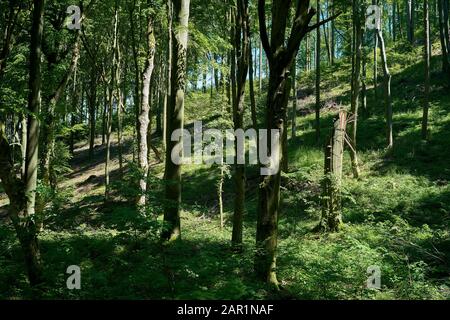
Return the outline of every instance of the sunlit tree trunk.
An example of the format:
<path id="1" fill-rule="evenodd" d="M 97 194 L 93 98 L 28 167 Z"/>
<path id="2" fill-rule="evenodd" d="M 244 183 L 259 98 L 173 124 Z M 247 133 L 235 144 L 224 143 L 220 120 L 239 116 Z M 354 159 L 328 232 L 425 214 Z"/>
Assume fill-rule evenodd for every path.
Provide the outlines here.
<path id="1" fill-rule="evenodd" d="M 149 12 L 147 19 L 147 27 L 146 31 L 147 49 L 144 71 L 142 75 L 142 91 L 140 95 L 141 99 L 140 109 L 137 132 L 139 146 L 138 147 L 138 163 L 140 171 L 140 181 L 139 179 L 140 194 L 137 202 L 138 206 L 144 206 L 146 203 L 146 198 L 149 162 L 148 160 L 149 148 L 149 141 L 148 136 L 150 120 L 149 118 L 150 112 L 150 88 L 152 75 L 154 67 L 154 63 L 156 43 L 153 24 L 153 18 Z"/>
<path id="2" fill-rule="evenodd" d="M 188 38 L 188 32 L 189 10 L 190 0 L 172 0 L 174 16 L 172 30 L 172 60 L 171 89 L 167 118 L 168 125 L 167 146 L 165 162 L 165 184 L 166 205 L 164 215 L 164 229 L 162 233 L 162 238 L 170 241 L 179 239 L 181 235 L 180 216 L 181 190 L 181 164 L 175 164 L 172 160 L 171 155 L 174 149 L 183 145 L 182 138 L 178 141 L 172 141 L 171 136 L 175 130 L 182 130 L 184 127 L 184 101 L 186 81 L 187 48 Z"/>
<path id="3" fill-rule="evenodd" d="M 30 284 L 34 286 L 43 282 L 41 259 L 36 225 L 34 217 L 35 211 L 37 182 L 38 160 L 39 126 L 38 116 L 40 111 L 41 97 L 41 49 L 44 19 L 44 0 L 34 0 L 31 35 L 29 76 L 28 119 L 25 167 L 25 173 L 23 179 L 18 179 L 14 172 L 12 151 L 6 138 L 4 125 L 0 120 L 0 177 L 4 189 L 10 201 L 8 212 L 14 226 L 24 254 L 26 267 Z"/>
<path id="4" fill-rule="evenodd" d="M 386 123 L 387 145 L 388 149 L 390 149 L 394 146 L 393 135 L 393 112 L 392 108 L 391 85 L 391 75 L 388 67 L 386 49 L 384 40 L 381 29 L 377 29 L 377 34 L 379 41 L 380 46 L 383 69 L 384 75 L 384 89 L 385 107 Z"/>

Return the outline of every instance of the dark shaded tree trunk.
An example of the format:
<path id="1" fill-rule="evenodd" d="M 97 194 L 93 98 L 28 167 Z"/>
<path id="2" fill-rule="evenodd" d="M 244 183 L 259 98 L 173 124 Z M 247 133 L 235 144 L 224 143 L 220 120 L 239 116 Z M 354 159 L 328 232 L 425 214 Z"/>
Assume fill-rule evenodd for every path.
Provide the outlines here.
<path id="1" fill-rule="evenodd" d="M 307 33 L 322 25 L 318 24 L 310 27 L 309 23 L 316 13 L 314 9 L 310 9 L 310 1 L 297 1 L 294 21 L 289 38 L 286 42 L 287 17 L 292 3 L 290 0 L 273 0 L 271 17 L 272 25 L 270 43 L 266 27 L 265 0 L 258 0 L 258 11 L 261 41 L 269 61 L 269 83 L 266 108 L 266 128 L 268 132 L 268 151 L 275 159 L 275 166 L 270 167 L 272 175 L 262 176 L 260 181 L 259 190 L 256 241 L 256 251 L 254 264 L 255 272 L 258 278 L 278 288 L 278 282 L 276 272 L 276 258 L 278 222 L 280 203 L 280 188 L 282 155 L 283 155 L 282 144 L 279 140 L 274 150 L 270 145 L 271 138 L 275 133 L 275 138 L 283 137 L 286 129 L 286 112 L 289 94 L 291 87 L 288 80 L 293 63 L 299 49 L 300 43 Z M 267 169 L 267 165 L 261 164 L 261 168 Z"/>
<path id="2" fill-rule="evenodd" d="M 237 0 L 237 11 L 235 27 L 234 45 L 236 52 L 237 69 L 236 78 L 236 96 L 234 100 L 233 114 L 235 130 L 244 129 L 245 88 L 247 75 L 249 70 L 249 58 L 251 54 L 250 49 L 249 37 L 250 33 L 248 11 L 248 0 Z M 235 139 L 235 171 L 234 175 L 235 189 L 235 196 L 233 221 L 232 242 L 233 246 L 238 247 L 242 246 L 243 232 L 243 218 L 245 210 L 245 188 L 246 182 L 245 165 L 239 163 L 238 159 L 246 156 L 238 153 L 238 141 Z"/>
<path id="3" fill-rule="evenodd" d="M 413 0 L 407 0 L 406 6 L 407 5 L 406 11 L 407 15 L 407 31 L 408 41 L 413 45 L 415 41 L 415 1 Z"/>
<path id="4" fill-rule="evenodd" d="M 254 84 L 254 80 L 253 57 L 252 50 L 248 50 L 249 56 L 249 64 L 250 68 L 249 75 L 249 91 L 250 95 L 251 115 L 253 128 L 256 129 L 258 128 L 257 114 L 256 103 Z M 251 40 L 250 42 L 250 49 L 251 47 Z"/>
<path id="5" fill-rule="evenodd" d="M 438 2 L 438 9 L 439 25 L 440 37 L 442 56 L 442 69 L 443 73 L 448 75 L 450 73 L 449 54 L 448 42 L 446 39 L 443 10 L 443 1 L 445 0 L 437 0 Z"/>

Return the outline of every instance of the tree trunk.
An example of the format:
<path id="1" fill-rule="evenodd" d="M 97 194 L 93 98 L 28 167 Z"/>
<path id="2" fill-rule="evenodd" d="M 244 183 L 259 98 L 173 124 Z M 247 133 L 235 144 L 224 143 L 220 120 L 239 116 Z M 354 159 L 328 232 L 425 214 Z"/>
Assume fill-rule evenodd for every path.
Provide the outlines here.
<path id="1" fill-rule="evenodd" d="M 116 78 L 118 66 L 118 58 L 117 54 L 118 50 L 118 23 L 119 15 L 118 0 L 116 0 L 115 5 L 114 29 L 113 40 L 113 57 L 111 73 L 111 79 L 109 84 L 108 93 L 108 99 L 107 132 L 106 140 L 107 140 L 106 152 L 105 173 L 105 202 L 108 202 L 110 199 L 110 168 L 111 146 L 111 139 L 113 116 L 113 110 L 114 92 L 116 85 L 117 78 Z"/>
<path id="2" fill-rule="evenodd" d="M 256 106 L 256 102 L 254 86 L 254 79 L 253 60 L 253 56 L 251 48 L 251 40 L 248 41 L 250 41 L 249 46 L 250 46 L 250 50 L 248 50 L 249 58 L 249 64 L 250 68 L 249 73 L 249 90 L 250 96 L 251 112 L 252 124 L 255 131 L 258 127 L 257 114 Z"/>
<path id="3" fill-rule="evenodd" d="M 172 64 L 171 87 L 170 99 L 168 107 L 168 128 L 166 158 L 165 160 L 166 200 L 167 201 L 164 214 L 164 219 L 165 225 L 162 234 L 162 238 L 171 241 L 179 239 L 181 235 L 180 216 L 181 190 L 181 164 L 176 164 L 172 161 L 171 156 L 173 150 L 183 146 L 182 138 L 178 141 L 172 141 L 171 136 L 175 130 L 183 130 L 184 126 L 184 100 L 186 81 L 187 48 L 188 36 L 188 32 L 189 10 L 190 0 L 173 0 L 172 3 L 174 12 L 174 16 L 172 28 Z"/>
<path id="4" fill-rule="evenodd" d="M 88 97 L 89 111 L 90 136 L 89 143 L 89 159 L 92 160 L 94 155 L 94 151 L 96 132 L 96 111 L 97 89 L 97 81 L 95 73 L 95 66 L 91 70 L 91 77 L 90 92 Z M 106 100 L 106 94 L 105 97 Z"/>
<path id="5" fill-rule="evenodd" d="M 377 29 L 377 35 L 379 40 L 383 67 L 384 77 L 384 90 L 385 106 L 386 124 L 387 144 L 389 149 L 393 148 L 394 143 L 393 138 L 393 113 L 392 109 L 391 86 L 391 75 L 388 66 L 387 62 L 387 58 L 385 44 L 381 29 Z"/>
<path id="6" fill-rule="evenodd" d="M 292 79 L 291 84 L 292 82 L 292 94 L 293 98 L 292 109 L 292 140 L 296 139 L 297 123 L 296 125 L 297 117 L 297 111 L 298 107 L 297 102 L 298 104 L 297 95 L 297 90 L 296 88 L 297 84 L 296 80 L 297 74 L 297 69 L 295 61 L 292 68 Z"/>
<path id="7" fill-rule="evenodd" d="M 300 43 L 307 33 L 316 28 L 320 28 L 320 24 L 309 28 L 309 23 L 315 14 L 315 10 L 309 8 L 309 2 L 297 1 L 297 7 L 296 14 L 289 38 L 286 42 L 286 17 L 291 6 L 287 6 L 284 0 L 272 0 L 272 17 L 271 40 L 269 41 L 266 24 L 265 0 L 258 0 L 258 10 L 260 34 L 264 49 L 268 58 L 270 71 L 268 85 L 269 83 L 266 108 L 266 127 L 268 131 L 268 149 L 270 154 L 281 161 L 274 160 L 276 166 L 271 166 L 270 175 L 260 177 L 256 237 L 256 251 L 254 264 L 255 272 L 258 278 L 278 288 L 278 283 L 276 272 L 277 228 L 280 203 L 280 189 L 281 171 L 279 166 L 282 161 L 283 150 L 280 141 L 272 148 L 271 144 L 272 136 L 284 137 L 287 117 L 286 111 L 289 92 L 291 87 L 288 80 L 293 63 L 299 49 Z M 261 168 L 267 168 L 267 165 L 261 164 Z"/>
<path id="8" fill-rule="evenodd" d="M 322 206 L 322 218 L 317 230 L 324 232 L 338 232 L 342 223 L 341 204 L 341 195 L 340 197 L 342 180 L 343 159 L 347 121 L 347 112 L 341 111 L 336 119 L 335 119 L 331 138 L 329 143 L 325 149 L 325 176 L 322 183 L 322 191 L 323 195 Z"/>
<path id="9" fill-rule="evenodd" d="M 414 45 L 415 39 L 415 33 L 414 18 L 415 4 L 414 0 L 407 0 L 407 29 L 408 41 L 413 45 Z"/>
<path id="10" fill-rule="evenodd" d="M 336 52 L 335 54 L 336 49 L 335 38 L 335 24 L 333 19 L 331 22 L 331 39 L 330 43 L 331 53 L 331 64 L 334 65 L 335 58 Z M 334 15 L 334 11 L 335 11 L 334 7 L 334 0 L 332 0 L 333 2 L 331 5 L 332 7 L 331 12 L 333 13 L 330 15 Z"/>
<path id="11" fill-rule="evenodd" d="M 425 55 L 424 53 L 425 71 L 425 92 L 423 108 L 422 131 L 422 139 L 427 141 L 428 137 L 428 128 L 429 106 L 430 84 L 430 61 L 431 57 L 430 46 L 430 37 L 429 14 L 429 0 L 424 0 L 424 20 L 425 40 L 424 49 Z"/>
<path id="12" fill-rule="evenodd" d="M 448 58 L 449 53 L 449 49 L 447 45 L 449 41 L 446 41 L 443 12 L 443 1 L 445 0 L 437 0 L 438 2 L 438 10 L 440 37 L 441 46 L 442 54 L 442 67 L 443 73 L 448 75 L 450 71 L 449 56 Z"/>
<path id="13" fill-rule="evenodd" d="M 354 0 L 353 11 L 354 16 L 355 34 L 355 51 L 353 83 L 353 89 L 351 109 L 353 119 L 351 127 L 351 142 L 352 146 L 350 154 L 351 156 L 353 174 L 355 178 L 359 178 L 360 174 L 357 153 L 357 137 L 358 115 L 360 93 L 361 83 L 361 72 L 362 50 L 362 43 L 363 27 L 361 23 L 361 12 L 359 0 Z"/>
<path id="14" fill-rule="evenodd" d="M 236 81 L 236 96 L 234 100 L 235 104 L 233 109 L 234 127 L 235 130 L 244 129 L 245 86 L 250 63 L 249 59 L 251 54 L 250 49 L 249 37 L 250 33 L 248 11 L 248 0 L 237 0 L 237 12 L 235 24 L 235 28 L 234 45 L 236 53 L 237 66 Z M 238 153 L 238 142 L 236 138 L 235 143 L 235 172 L 234 176 L 235 188 L 235 195 L 232 240 L 233 246 L 238 247 L 242 246 L 243 234 L 243 218 L 245 210 L 245 188 L 246 182 L 245 165 L 238 162 L 238 158 L 246 156 Z"/>
<path id="15" fill-rule="evenodd" d="M 150 14 L 147 18 L 147 50 L 145 68 L 142 77 L 142 83 L 141 104 L 137 131 L 139 147 L 138 148 L 138 154 L 140 174 L 139 186 L 140 188 L 140 194 L 137 200 L 137 205 L 143 207 L 146 203 L 146 198 L 149 162 L 148 158 L 149 150 L 148 137 L 150 118 L 149 120 L 150 110 L 150 87 L 152 75 L 154 67 L 154 63 L 156 43 L 153 26 L 153 18 Z"/>
<path id="16" fill-rule="evenodd" d="M 315 85 L 315 99 L 316 97 L 315 106 L 315 120 L 316 138 L 316 142 L 318 146 L 320 143 L 320 122 L 321 100 L 321 93 L 320 89 L 321 77 L 321 71 L 320 67 L 321 57 L 321 35 L 320 28 L 317 28 L 316 37 L 316 53 L 315 60 L 316 64 L 315 69 L 316 74 Z M 320 20 L 320 0 L 317 0 L 317 13 L 316 18 L 318 23 Z"/>
<path id="17" fill-rule="evenodd" d="M 6 193 L 10 199 L 9 215 L 13 223 L 23 251 L 30 284 L 34 286 L 43 282 L 42 269 L 39 246 L 36 227 L 34 218 L 37 181 L 38 159 L 39 127 L 39 122 L 38 118 L 41 101 L 41 48 L 43 31 L 44 15 L 44 0 L 34 0 L 31 35 L 29 76 L 28 119 L 25 170 L 24 179 L 20 180 L 15 176 L 12 159 L 11 149 L 5 135 L 3 123 L 0 122 L 0 178 Z"/>
<path id="18" fill-rule="evenodd" d="M 263 57 L 263 49 L 261 41 L 260 40 L 259 55 L 259 94 L 260 98 L 262 94 L 262 75 Z"/>
<path id="19" fill-rule="evenodd" d="M 378 38 L 376 34 L 374 34 L 374 43 L 375 41 L 374 50 L 374 60 L 373 71 L 374 79 L 373 77 L 374 85 L 374 93 L 375 101 L 379 100 L 378 99 Z M 372 4 L 374 5 L 378 5 L 378 0 L 372 0 Z"/>

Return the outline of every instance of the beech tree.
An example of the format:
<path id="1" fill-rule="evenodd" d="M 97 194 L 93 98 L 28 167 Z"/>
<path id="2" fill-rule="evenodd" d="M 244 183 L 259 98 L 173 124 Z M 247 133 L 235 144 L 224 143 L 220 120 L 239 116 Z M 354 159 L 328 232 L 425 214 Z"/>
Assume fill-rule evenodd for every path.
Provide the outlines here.
<path id="1" fill-rule="evenodd" d="M 41 259 L 35 219 L 36 194 L 37 184 L 39 132 L 40 128 L 38 117 L 41 101 L 41 64 L 42 50 L 41 52 L 44 18 L 44 0 L 34 0 L 33 7 L 30 52 L 29 76 L 28 119 L 25 168 L 23 179 L 18 179 L 14 171 L 11 148 L 5 136 L 5 126 L 0 120 L 0 178 L 10 201 L 8 212 L 14 226 L 24 254 L 29 280 L 32 287 L 43 282 Z"/>
<path id="2" fill-rule="evenodd" d="M 166 205 L 164 213 L 164 221 L 166 224 L 161 238 L 168 240 L 175 240 L 179 239 L 181 235 L 180 216 L 181 188 L 181 165 L 173 162 L 171 157 L 173 150 L 182 150 L 183 141 L 181 137 L 179 141 L 172 141 L 172 133 L 178 129 L 183 129 L 184 125 L 184 101 L 186 81 L 186 69 L 187 53 L 188 33 L 189 11 L 190 0 L 173 0 L 172 3 L 174 15 L 171 28 L 172 32 L 172 41 L 171 86 L 167 114 L 167 127 L 165 167 L 166 193 Z"/>
<path id="3" fill-rule="evenodd" d="M 290 33 L 287 38 L 287 19 L 293 0 L 272 0 L 270 41 L 268 33 L 266 19 L 266 0 L 258 0 L 258 11 L 261 41 L 269 63 L 269 85 L 267 97 L 265 127 L 269 132 L 267 141 L 271 141 L 271 129 L 279 130 L 280 137 L 284 137 L 287 129 L 286 111 L 290 86 L 288 80 L 293 63 L 299 49 L 300 43 L 308 33 L 335 17 L 329 18 L 312 26 L 308 25 L 317 12 L 310 5 L 310 1 L 295 1 L 295 13 Z M 278 220 L 280 200 L 280 190 L 281 168 L 279 168 L 275 175 L 262 177 L 259 186 L 259 192 L 256 240 L 257 246 L 255 258 L 255 272 L 260 279 L 278 287 L 278 282 L 276 274 L 276 255 Z M 282 148 L 283 142 L 277 146 L 277 150 L 273 150 L 268 146 L 271 153 L 280 155 L 281 164 L 283 152 Z"/>

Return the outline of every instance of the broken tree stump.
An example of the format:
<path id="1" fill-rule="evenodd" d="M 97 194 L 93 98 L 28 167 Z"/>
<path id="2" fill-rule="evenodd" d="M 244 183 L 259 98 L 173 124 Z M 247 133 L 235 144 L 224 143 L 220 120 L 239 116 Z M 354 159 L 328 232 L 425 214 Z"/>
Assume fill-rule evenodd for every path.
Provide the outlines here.
<path id="1" fill-rule="evenodd" d="M 322 184 L 322 218 L 318 227 L 319 231 L 326 232 L 337 232 L 342 224 L 341 203 L 341 188 L 342 182 L 343 160 L 344 148 L 346 139 L 347 115 L 346 111 L 340 111 L 338 116 L 335 118 L 331 136 L 329 142 L 325 148 L 325 175 Z"/>

